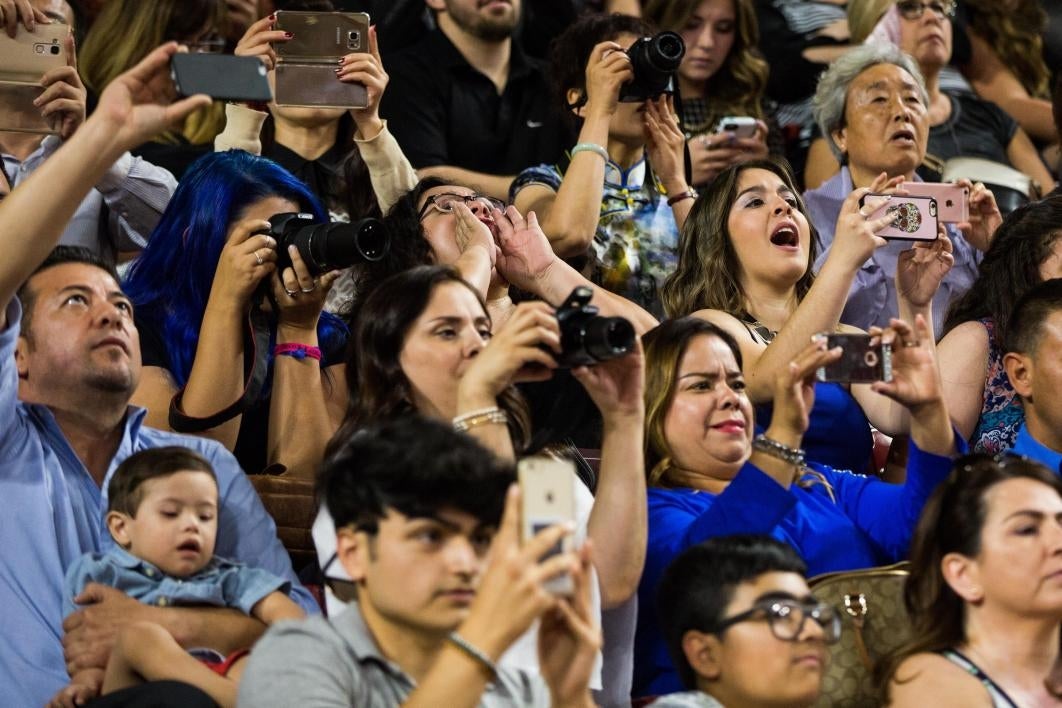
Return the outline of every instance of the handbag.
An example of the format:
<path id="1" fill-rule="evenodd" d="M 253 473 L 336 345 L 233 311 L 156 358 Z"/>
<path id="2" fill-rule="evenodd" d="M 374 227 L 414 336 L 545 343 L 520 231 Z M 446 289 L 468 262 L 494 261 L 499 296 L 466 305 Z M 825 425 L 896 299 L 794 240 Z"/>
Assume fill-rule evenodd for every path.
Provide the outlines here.
<path id="1" fill-rule="evenodd" d="M 824 675 L 820 699 L 815 703 L 816 708 L 867 708 L 876 704 L 872 675 L 875 662 L 904 643 L 910 637 L 910 625 L 903 600 L 903 588 L 909 572 L 907 561 L 893 565 L 854 571 L 829 573 L 809 579 L 809 585 L 817 600 L 834 605 L 842 619 L 841 640 L 829 647 L 830 659 Z"/>

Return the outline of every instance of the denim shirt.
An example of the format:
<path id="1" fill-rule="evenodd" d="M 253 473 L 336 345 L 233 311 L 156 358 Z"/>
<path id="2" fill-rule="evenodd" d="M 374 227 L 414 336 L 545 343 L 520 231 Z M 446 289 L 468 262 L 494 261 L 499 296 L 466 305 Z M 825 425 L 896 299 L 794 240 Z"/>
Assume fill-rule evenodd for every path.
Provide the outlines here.
<path id="1" fill-rule="evenodd" d="M 21 307 L 15 298 L 6 309 L 7 328 L 0 332 L 0 502 L 0 627 L 0 693 L 6 706 L 43 706 L 68 680 L 61 641 L 64 600 L 64 579 L 67 568 L 85 552 L 103 552 L 114 545 L 106 528 L 107 486 L 118 464 L 138 450 L 178 444 L 201 453 L 215 469 L 219 490 L 219 522 L 216 554 L 268 570 L 292 583 L 292 599 L 309 612 L 318 612 L 313 597 L 298 583 L 287 554 L 276 535 L 276 527 L 235 458 L 216 441 L 155 430 L 142 425 L 145 410 L 131 407 L 126 417 L 122 439 L 101 486 L 97 485 L 65 438 L 49 407 L 18 402 L 18 382 L 14 352 L 21 322 Z"/>
<path id="2" fill-rule="evenodd" d="M 87 553 L 74 562 L 67 571 L 64 604 L 64 617 L 76 610 L 73 600 L 91 581 L 121 590 L 130 597 L 143 603 L 162 607 L 180 605 L 206 605 L 235 608 L 249 615 L 256 604 L 274 591 L 289 592 L 292 584 L 267 571 L 214 556 L 203 569 L 190 576 L 181 578 L 168 575 L 152 564 L 135 556 L 118 546 L 113 546 L 104 553 Z"/>

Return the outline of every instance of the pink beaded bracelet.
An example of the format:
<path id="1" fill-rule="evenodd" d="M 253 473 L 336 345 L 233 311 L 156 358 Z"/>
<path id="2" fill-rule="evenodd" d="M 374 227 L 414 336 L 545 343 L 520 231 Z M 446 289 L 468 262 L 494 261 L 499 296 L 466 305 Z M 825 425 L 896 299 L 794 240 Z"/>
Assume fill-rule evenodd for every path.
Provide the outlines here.
<path id="1" fill-rule="evenodd" d="M 308 357 L 320 361 L 322 357 L 321 349 L 315 346 L 296 343 L 283 343 L 276 345 L 273 351 L 274 356 L 279 356 L 284 355 L 293 357 L 300 361 Z"/>

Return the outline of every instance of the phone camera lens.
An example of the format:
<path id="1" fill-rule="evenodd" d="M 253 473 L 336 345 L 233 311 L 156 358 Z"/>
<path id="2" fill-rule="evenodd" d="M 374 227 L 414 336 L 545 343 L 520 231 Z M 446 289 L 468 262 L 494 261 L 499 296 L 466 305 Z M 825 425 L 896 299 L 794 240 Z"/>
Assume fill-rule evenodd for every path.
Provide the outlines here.
<path id="1" fill-rule="evenodd" d="M 878 357 L 875 351 L 869 349 L 864 355 L 864 362 L 866 366 L 872 367 L 878 365 Z"/>
<path id="2" fill-rule="evenodd" d="M 52 46 L 51 49 L 51 54 L 56 55 L 58 55 L 61 49 L 57 46 Z"/>
<path id="3" fill-rule="evenodd" d="M 39 54 L 43 54 L 44 52 L 44 47 L 41 45 L 36 45 L 35 48 L 35 52 Z"/>

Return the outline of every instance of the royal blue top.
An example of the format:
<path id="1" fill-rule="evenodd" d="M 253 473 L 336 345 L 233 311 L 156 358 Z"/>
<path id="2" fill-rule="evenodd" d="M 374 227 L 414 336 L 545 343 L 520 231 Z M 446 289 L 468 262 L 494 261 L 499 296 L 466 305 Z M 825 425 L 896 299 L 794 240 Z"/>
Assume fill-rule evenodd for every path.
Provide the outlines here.
<path id="1" fill-rule="evenodd" d="M 1062 473 L 1062 453 L 1048 447 L 1033 437 L 1023 422 L 1019 428 L 1014 446 L 1008 452 L 1012 454 L 1025 456 L 1046 466 L 1056 473 Z"/>
<path id="2" fill-rule="evenodd" d="M 816 382 L 814 404 L 810 413 L 809 427 L 803 438 L 802 444 L 808 460 L 836 469 L 851 470 L 860 473 L 867 471 L 870 463 L 874 444 L 870 424 L 862 408 L 851 394 L 843 385 L 833 382 Z M 757 433 L 769 427 L 773 410 L 772 402 L 755 406 Z"/>
<path id="3" fill-rule="evenodd" d="M 646 562 L 639 589 L 639 613 L 635 647 L 633 696 L 661 695 L 684 690 L 661 635 L 656 612 L 656 589 L 668 564 L 683 550 L 713 537 L 751 533 L 769 534 L 793 546 L 807 563 L 809 577 L 828 572 L 858 569 L 896 562 L 906 557 L 913 530 L 929 494 L 950 474 L 952 459 L 924 452 L 911 442 L 905 484 L 891 485 L 878 479 L 809 463 L 809 467 L 821 473 L 833 488 L 834 502 L 823 485 L 784 488 L 752 464 L 746 464 L 721 494 L 683 488 L 649 488 L 648 544 Z M 965 445 L 956 434 L 956 444 L 963 453 Z"/>

